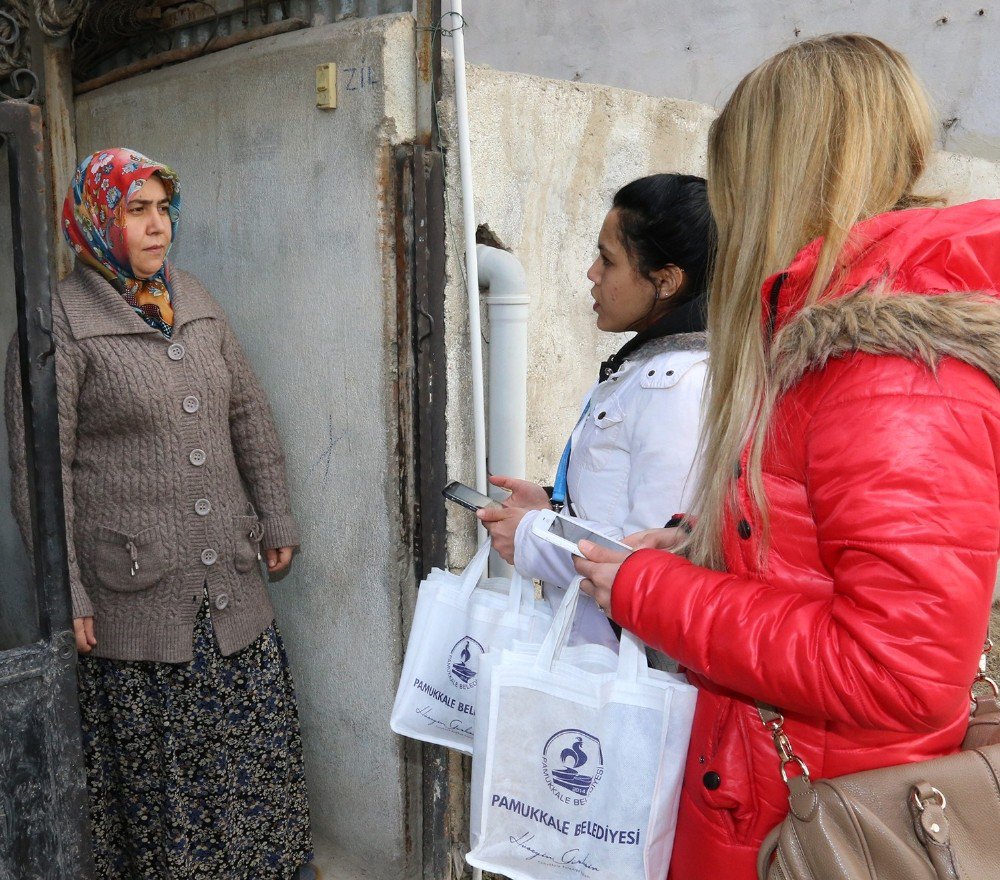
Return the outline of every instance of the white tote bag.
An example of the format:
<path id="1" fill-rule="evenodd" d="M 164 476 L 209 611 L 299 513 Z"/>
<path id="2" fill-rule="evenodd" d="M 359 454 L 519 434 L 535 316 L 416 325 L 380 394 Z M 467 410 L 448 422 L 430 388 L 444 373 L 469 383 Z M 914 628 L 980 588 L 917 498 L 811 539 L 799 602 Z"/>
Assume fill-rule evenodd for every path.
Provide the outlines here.
<path id="1" fill-rule="evenodd" d="M 579 578 L 570 588 L 544 642 L 536 649 L 503 650 L 490 655 L 481 667 L 480 698 L 473 765 L 471 865 L 519 880 L 555 880 L 568 877 L 600 880 L 663 880 L 669 865 L 684 767 L 697 692 L 683 677 L 649 669 L 641 640 L 624 631 L 619 653 L 597 658 L 592 651 L 574 658 L 574 649 L 565 647 L 579 594 Z"/>
<path id="2" fill-rule="evenodd" d="M 493 578 L 480 582 L 486 570 L 491 542 L 484 542 L 461 576 L 434 568 L 420 587 L 400 680 L 390 719 L 391 730 L 406 736 L 471 753 L 481 659 L 485 652 L 508 646 L 517 641 L 542 640 L 552 619 L 548 603 L 535 599 L 533 583 L 516 574 L 511 579 Z"/>

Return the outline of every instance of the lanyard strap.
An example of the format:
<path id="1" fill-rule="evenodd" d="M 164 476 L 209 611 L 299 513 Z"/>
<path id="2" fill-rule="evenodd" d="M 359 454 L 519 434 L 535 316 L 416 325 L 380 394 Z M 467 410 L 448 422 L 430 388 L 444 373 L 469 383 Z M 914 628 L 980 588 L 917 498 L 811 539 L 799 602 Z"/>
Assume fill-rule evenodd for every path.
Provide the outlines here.
<path id="1" fill-rule="evenodd" d="M 580 423 L 590 411 L 591 402 L 589 398 L 567 442 L 559 462 L 553 486 L 551 498 L 553 504 L 561 506 L 565 504 L 568 490 L 568 468 L 571 452 L 573 434 Z"/>

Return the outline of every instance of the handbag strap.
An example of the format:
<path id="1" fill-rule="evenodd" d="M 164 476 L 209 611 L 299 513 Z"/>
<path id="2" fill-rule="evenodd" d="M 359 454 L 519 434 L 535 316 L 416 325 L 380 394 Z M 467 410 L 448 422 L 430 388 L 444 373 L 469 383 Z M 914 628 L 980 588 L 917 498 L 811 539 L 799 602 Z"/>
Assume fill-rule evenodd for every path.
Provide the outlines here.
<path id="1" fill-rule="evenodd" d="M 807 766 L 803 760 L 795 754 L 789 738 L 783 729 L 785 720 L 783 715 L 776 707 L 759 701 L 755 701 L 756 706 L 761 722 L 771 735 L 779 760 L 779 769 L 783 781 L 787 787 L 789 783 L 788 767 L 793 765 L 798 767 L 800 776 L 808 783 L 810 779 L 810 774 Z"/>
<path id="2" fill-rule="evenodd" d="M 790 777 L 787 770 L 791 766 L 796 766 L 799 770 L 798 775 L 808 784 L 810 780 L 809 770 L 803 759 L 795 754 L 791 743 L 783 728 L 785 720 L 778 707 L 755 700 L 758 714 L 763 725 L 771 735 L 779 760 L 779 768 L 783 782 L 789 787 Z M 977 674 L 970 687 L 970 725 L 974 723 L 981 699 L 975 692 L 976 685 L 985 685 L 991 689 L 992 697 L 981 701 L 988 708 L 996 705 L 997 698 L 1000 694 L 1000 686 L 987 675 L 987 660 L 993 646 L 992 640 L 987 636 L 980 660 Z"/>
<path id="3" fill-rule="evenodd" d="M 996 700 L 1000 695 L 1000 686 L 987 674 L 988 658 L 993 648 L 992 639 L 988 636 L 984 645 L 984 649 L 979 661 L 978 671 L 970 690 L 970 696 L 973 708 L 973 716 L 981 701 L 975 691 L 976 685 L 985 685 L 990 689 L 992 698 Z"/>

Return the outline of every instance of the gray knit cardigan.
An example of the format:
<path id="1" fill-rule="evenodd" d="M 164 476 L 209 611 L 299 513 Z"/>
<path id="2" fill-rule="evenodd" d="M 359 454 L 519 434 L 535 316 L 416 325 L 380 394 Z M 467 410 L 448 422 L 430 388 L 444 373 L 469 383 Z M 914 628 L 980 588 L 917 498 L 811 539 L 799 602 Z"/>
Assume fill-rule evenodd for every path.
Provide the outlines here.
<path id="1" fill-rule="evenodd" d="M 195 277 L 177 270 L 172 274 L 174 329 L 171 341 L 142 321 L 100 273 L 79 264 L 59 286 L 52 302 L 69 568 L 74 617 L 94 615 L 97 657 L 182 663 L 192 658 L 193 626 L 206 586 L 219 650 L 228 655 L 245 647 L 270 625 L 274 615 L 259 561 L 259 548 L 296 546 L 300 538 L 290 508 L 282 449 L 264 393 L 221 308 Z M 16 336 L 8 351 L 5 390 L 15 517 L 29 546 L 29 515 Z"/>

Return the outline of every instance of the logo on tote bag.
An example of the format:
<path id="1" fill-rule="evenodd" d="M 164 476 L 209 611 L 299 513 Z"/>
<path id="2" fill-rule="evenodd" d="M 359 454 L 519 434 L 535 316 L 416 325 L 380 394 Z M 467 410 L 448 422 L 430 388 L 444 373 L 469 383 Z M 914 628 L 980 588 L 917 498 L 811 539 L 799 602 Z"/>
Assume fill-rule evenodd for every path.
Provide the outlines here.
<path id="1" fill-rule="evenodd" d="M 547 741 L 543 750 L 542 763 L 543 775 L 550 789 L 561 802 L 582 806 L 603 775 L 603 759 L 600 740 L 587 732 L 577 729 L 565 729 L 556 733 Z"/>
<path id="2" fill-rule="evenodd" d="M 470 689 L 476 686 L 479 662 L 479 658 L 484 652 L 483 646 L 476 640 L 466 635 L 457 642 L 450 652 L 447 663 L 448 676 L 453 685 L 462 690 Z"/>

